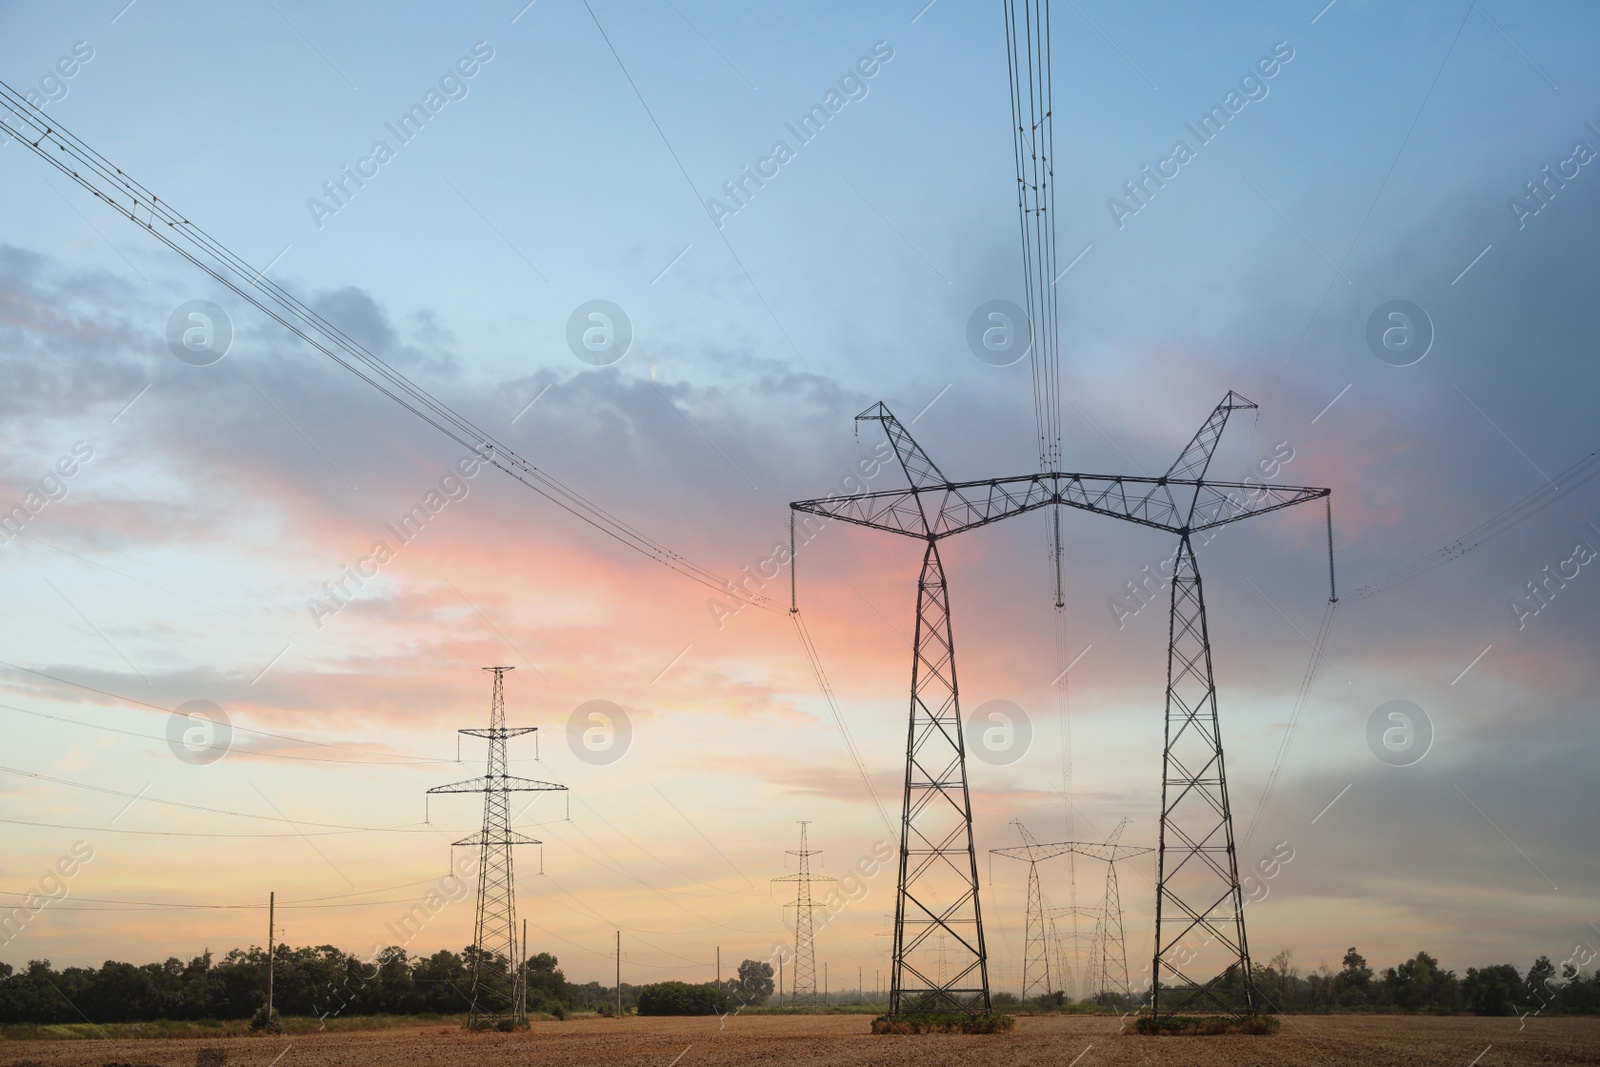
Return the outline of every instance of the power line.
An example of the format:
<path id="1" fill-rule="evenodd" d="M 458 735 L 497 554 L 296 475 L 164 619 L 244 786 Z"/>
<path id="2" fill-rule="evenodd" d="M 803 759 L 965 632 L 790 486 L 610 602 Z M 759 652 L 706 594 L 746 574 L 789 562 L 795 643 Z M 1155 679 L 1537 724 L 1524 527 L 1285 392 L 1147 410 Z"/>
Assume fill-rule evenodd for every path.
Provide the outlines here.
<path id="1" fill-rule="evenodd" d="M 1357 600 L 1366 599 L 1395 588 L 1459 558 L 1533 517 L 1578 488 L 1600 475 L 1600 449 L 1597 449 L 1460 537 L 1418 560 L 1356 590 L 1351 597 Z"/>
<path id="2" fill-rule="evenodd" d="M 0 766 L 0 772 L 85 790 L 159 805 L 253 820 L 282 823 L 293 826 L 309 826 L 347 831 L 382 832 L 404 831 L 404 827 L 361 827 L 308 820 L 291 820 L 281 817 L 242 812 L 152 797 L 142 793 L 134 793 L 10 767 Z"/>
<path id="3" fill-rule="evenodd" d="M 1293 739 L 1307 702 L 1310 689 L 1323 658 L 1322 650 L 1328 639 L 1338 601 L 1330 598 L 1316 636 L 1312 644 L 1312 651 L 1288 723 L 1256 809 L 1247 828 L 1242 845 L 1248 845 L 1267 805 L 1280 775 Z"/>
<path id="4" fill-rule="evenodd" d="M 19 671 L 129 704 L 151 709 L 166 714 L 171 714 L 173 710 L 134 698 L 77 682 L 0 659 L 0 666 Z M 233 731 L 292 743 L 338 751 L 361 752 L 344 746 L 239 726 L 229 726 Z M 456 761 L 440 758 L 405 755 L 406 762 L 393 765 L 452 763 Z M 371 762 L 380 764 L 394 761 L 340 761 L 328 760 L 320 762 Z"/>
<path id="5" fill-rule="evenodd" d="M 1005 7 L 1009 80 L 1026 306 L 1032 343 L 1030 355 L 1040 469 L 1046 471 L 1060 469 L 1060 427 L 1058 323 L 1059 306 L 1055 288 L 1057 255 L 1053 168 L 1054 159 L 1050 17 L 1048 0 L 1021 0 L 1007 0 Z"/>
<path id="6" fill-rule="evenodd" d="M 408 761 L 325 759 L 259 751 L 241 751 L 240 755 L 314 763 L 359 764 L 385 766 L 430 766 L 443 761 L 435 759 Z M 50 714 L 0 703 L 1 709 L 71 725 L 147 740 L 165 742 L 167 738 Z"/>
<path id="7" fill-rule="evenodd" d="M 22 531 L 17 531 L 15 535 L 131 581 L 251 624 L 294 636 L 298 639 L 312 640 L 335 647 L 377 657 L 446 668 L 461 669 L 463 664 L 403 656 L 362 645 L 338 641 L 316 630 L 296 628 L 249 616 L 141 578 Z M 125 557 L 141 565 L 190 583 L 216 595 L 238 600 L 227 593 L 213 589 L 184 576 L 157 566 L 41 516 L 36 516 L 35 521 L 48 524 L 105 550 Z"/>
<path id="8" fill-rule="evenodd" d="M 425 422 L 578 519 L 629 548 L 721 594 L 732 588 L 731 583 L 662 545 L 539 468 L 392 367 L 160 199 L 73 134 L 48 121 L 44 113 L 6 83 L 0 81 L 0 103 L 9 117 L 0 117 L 0 128 L 26 144 L 35 154 L 281 326 Z M 750 599 L 757 607 L 774 611 L 769 601 L 758 594 Z"/>
<path id="9" fill-rule="evenodd" d="M 819 654 L 798 610 L 794 608 L 789 612 L 804 650 L 822 693 L 848 750 L 852 763 L 888 832 L 892 835 L 894 830 L 869 773 L 861 757 L 823 669 Z M 795 565 L 791 555 L 791 568 Z"/>
<path id="10" fill-rule="evenodd" d="M 306 898 L 278 903 L 277 907 L 340 907 L 412 902 L 411 898 L 338 904 L 329 904 L 323 902 L 346 900 L 350 897 L 386 892 L 434 883 L 438 879 L 424 879 L 418 881 L 358 892 Z M 270 906 L 264 903 L 230 904 L 199 904 L 182 902 L 125 900 L 74 896 L 70 900 L 82 903 L 98 903 L 143 908 L 160 908 L 206 910 L 264 910 Z M 114 908 L 63 908 L 58 904 L 51 904 L 51 910 L 69 910 L 90 911 L 121 910 Z M 25 897 L 30 893 L 0 890 L 0 896 Z"/>

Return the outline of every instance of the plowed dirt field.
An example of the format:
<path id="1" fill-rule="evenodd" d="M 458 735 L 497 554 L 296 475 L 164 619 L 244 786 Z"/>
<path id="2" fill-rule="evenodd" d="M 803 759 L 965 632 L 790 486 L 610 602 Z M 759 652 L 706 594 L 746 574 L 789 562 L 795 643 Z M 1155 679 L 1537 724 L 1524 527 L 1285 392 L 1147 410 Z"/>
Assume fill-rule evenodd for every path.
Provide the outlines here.
<path id="1" fill-rule="evenodd" d="M 1600 1064 L 1600 1019 L 1566 1018 L 1529 1019 L 1521 1031 L 1517 1019 L 1385 1017 L 1287 1017 L 1281 1033 L 1270 1037 L 1144 1037 L 1119 1035 L 1117 1019 L 1106 1017 L 1021 1017 L 1010 1033 L 990 1036 L 872 1036 L 869 1017 L 824 1015 L 709 1018 L 576 1018 L 563 1022 L 539 1022 L 525 1033 L 469 1035 L 458 1029 L 438 1027 L 236 1038 L 224 1040 L 164 1039 L 5 1042 L 0 1048 L 0 1067 L 129 1066 L 191 1067 L 218 1063 L 216 1048 L 225 1051 L 227 1067 L 497 1067 L 504 1065 L 627 1067 L 744 1067 L 751 1064 L 935 1067 L 1042 1064 L 1089 1067 L 1113 1064 L 1186 1065 L 1283 1065 L 1358 1064 L 1362 1067 Z"/>

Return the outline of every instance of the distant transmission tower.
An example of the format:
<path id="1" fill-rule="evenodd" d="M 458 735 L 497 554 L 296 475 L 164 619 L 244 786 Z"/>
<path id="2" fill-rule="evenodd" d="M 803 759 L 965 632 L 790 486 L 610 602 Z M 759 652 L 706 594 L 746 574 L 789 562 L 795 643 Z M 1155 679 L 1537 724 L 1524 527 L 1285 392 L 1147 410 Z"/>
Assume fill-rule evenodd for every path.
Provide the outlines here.
<path id="1" fill-rule="evenodd" d="M 1107 873 L 1099 932 L 1099 971 L 1098 992 L 1104 1001 L 1113 993 L 1132 999 L 1126 956 L 1124 934 L 1124 921 L 1116 872 L 1116 860 L 1137 853 L 1120 846 L 1120 836 L 1130 820 L 1124 817 L 1107 839 Z"/>
<path id="2" fill-rule="evenodd" d="M 994 854 L 1028 861 L 1030 874 L 1025 947 L 1023 999 L 1027 1000 L 1031 990 L 1042 985 L 1045 993 L 1049 993 L 1047 918 L 1053 931 L 1055 917 L 1063 915 L 1094 915 L 1097 923 L 1090 949 L 1090 965 L 1097 969 L 1096 992 L 1112 990 L 1128 993 L 1128 984 L 1123 935 L 1123 920 L 1115 873 L 1115 861 L 1152 852 L 1152 848 L 1121 845 L 1120 837 L 1129 820 L 1123 819 L 1105 842 L 1068 842 L 1038 843 L 1018 820 L 1012 820 L 1025 842 L 1024 846 L 990 850 Z M 1107 893 L 1099 909 L 1077 908 L 1045 909 L 1039 890 L 1036 863 L 1062 855 L 1082 855 L 1108 863 Z M 1063 970 L 1058 953 L 1058 973 Z M 1075 940 L 1079 934 L 1067 935 Z"/>
<path id="3" fill-rule="evenodd" d="M 513 667 L 483 667 L 494 675 L 490 723 L 488 729 L 462 729 L 458 733 L 485 738 L 489 741 L 485 776 L 427 790 L 429 794 L 481 792 L 485 795 L 483 827 L 479 834 L 454 842 L 452 847 L 476 845 L 480 850 L 479 879 L 471 971 L 469 1028 L 476 1028 L 508 1019 L 517 1019 L 524 980 L 516 933 L 515 883 L 512 845 L 543 843 L 511 829 L 509 792 L 565 790 L 566 786 L 507 775 L 506 739 L 538 730 L 534 727 L 507 728 L 505 722 L 503 675 Z M 502 960 L 512 977 L 510 990 L 495 989 L 489 977 Z"/>
<path id="4" fill-rule="evenodd" d="M 1027 860 L 1028 866 L 1023 970 L 1021 998 L 1025 1002 L 1035 997 L 1048 995 L 1052 990 L 1046 918 L 1037 868 L 1038 862 L 1061 853 L 1044 850 L 1019 820 L 1011 820 L 1025 843 L 1022 847 L 1014 849 L 993 849 L 990 853 Z"/>
<path id="5" fill-rule="evenodd" d="M 810 870 L 810 856 L 822 854 L 817 850 L 808 850 L 807 821 L 800 821 L 801 833 L 799 850 L 788 850 L 785 854 L 799 857 L 797 874 L 771 879 L 775 882 L 792 882 L 796 884 L 796 900 L 784 906 L 795 908 L 795 966 L 791 995 L 791 1004 L 816 1003 L 817 995 L 812 911 L 820 905 L 813 902 L 811 888 L 812 881 L 832 882 L 836 880 L 829 876 L 813 875 Z"/>
<path id="6" fill-rule="evenodd" d="M 1049 908 L 1047 899 L 1045 910 L 1054 952 L 1056 984 L 1059 989 L 1075 998 L 1087 980 L 1087 967 L 1092 965 L 1098 951 L 1100 908 L 1074 905 L 1058 908 Z M 1079 929 L 1078 919 L 1093 919 L 1096 925 L 1091 933 Z M 1071 918 L 1072 926 L 1063 933 L 1058 929 L 1057 918 Z M 1086 951 L 1083 946 L 1086 942 L 1089 946 Z M 1069 955 L 1067 945 L 1071 946 Z"/>

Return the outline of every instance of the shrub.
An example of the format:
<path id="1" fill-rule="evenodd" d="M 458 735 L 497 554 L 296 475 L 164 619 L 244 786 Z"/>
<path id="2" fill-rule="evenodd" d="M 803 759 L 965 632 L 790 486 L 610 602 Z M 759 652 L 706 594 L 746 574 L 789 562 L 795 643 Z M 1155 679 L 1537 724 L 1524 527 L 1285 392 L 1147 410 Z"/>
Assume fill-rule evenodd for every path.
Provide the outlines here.
<path id="1" fill-rule="evenodd" d="M 679 1016 L 721 1014 L 731 1009 L 731 999 L 726 992 L 707 985 L 692 985 L 682 982 L 671 981 L 647 985 L 638 989 L 637 1014 L 651 1016 Z"/>
<path id="2" fill-rule="evenodd" d="M 1273 1016 L 1252 1015 L 1240 1017 L 1220 1016 L 1170 1016 L 1157 1019 L 1147 1015 L 1138 1018 L 1135 1025 L 1137 1033 L 1145 1035 L 1159 1035 L 1207 1036 L 1231 1034 L 1266 1035 L 1276 1033 L 1282 1024 Z"/>
<path id="3" fill-rule="evenodd" d="M 996 1013 L 982 1014 L 970 1014 L 959 1012 L 939 1012 L 895 1017 L 881 1016 L 872 1022 L 872 1034 L 912 1034 L 937 1033 L 991 1034 L 1010 1030 L 1016 1021 L 1010 1016 Z"/>

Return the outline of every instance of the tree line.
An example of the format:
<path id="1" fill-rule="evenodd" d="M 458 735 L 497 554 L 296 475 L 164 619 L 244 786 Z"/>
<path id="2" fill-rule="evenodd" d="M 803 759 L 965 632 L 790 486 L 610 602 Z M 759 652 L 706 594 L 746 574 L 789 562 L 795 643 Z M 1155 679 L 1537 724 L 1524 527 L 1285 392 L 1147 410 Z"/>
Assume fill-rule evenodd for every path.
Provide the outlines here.
<path id="1" fill-rule="evenodd" d="M 1436 958 L 1424 951 L 1379 974 L 1353 946 L 1347 950 L 1337 971 L 1324 964 L 1304 975 L 1293 963 L 1291 951 L 1282 951 L 1265 964 L 1252 966 L 1256 1011 L 1271 1013 L 1373 1012 L 1487 1015 L 1600 1014 L 1600 969 L 1586 976 L 1581 972 L 1595 957 L 1581 947 L 1559 965 L 1542 955 L 1523 973 L 1510 963 L 1468 968 L 1463 976 L 1441 968 Z M 1205 990 L 1163 983 L 1163 1008 L 1211 1010 L 1223 1005 L 1244 1012 L 1247 1003 L 1237 967 L 1231 967 Z M 1004 992 L 994 998 L 998 1011 L 1022 1007 L 1038 1010 L 1066 1010 L 1073 1004 L 1060 990 L 1024 1003 Z M 1078 1006 L 1136 1012 L 1141 1000 L 1116 994 L 1101 994 L 1085 998 Z"/>
<path id="2" fill-rule="evenodd" d="M 1510 963 L 1468 969 L 1463 977 L 1442 968 L 1427 951 L 1379 974 L 1351 947 L 1337 972 L 1325 965 L 1302 975 L 1287 950 L 1252 971 L 1262 1009 L 1274 1012 L 1386 1011 L 1483 1015 L 1600 1013 L 1600 971 L 1586 976 L 1571 956 L 1558 965 L 1542 955 L 1523 973 Z M 217 961 L 209 951 L 186 961 L 176 958 L 140 966 L 111 960 L 98 967 L 54 968 L 48 960 L 33 960 L 20 970 L 0 962 L 0 1023 L 53 1023 L 264 1018 L 268 952 L 256 946 L 231 951 Z M 363 958 L 329 945 L 296 948 L 279 944 L 273 952 L 274 1006 L 279 1015 L 323 1017 L 465 1013 L 470 1005 L 475 947 L 415 956 L 396 946 Z M 720 983 L 621 986 L 622 1011 L 655 1014 L 697 1013 L 763 1005 L 773 995 L 772 965 L 746 959 L 734 977 Z M 562 1017 L 569 1011 L 616 1012 L 618 988 L 567 981 L 554 955 L 541 952 L 525 961 L 528 1011 Z M 503 957 L 484 956 L 479 999 L 490 1011 L 509 1008 L 513 973 Z M 995 994 L 996 1007 L 1065 1008 L 1065 999 L 1058 991 L 1045 1002 L 1023 1005 L 1006 993 Z M 1138 1007 L 1118 996 L 1088 1000 L 1119 1011 Z"/>
<path id="3" fill-rule="evenodd" d="M 1591 1014 L 1600 1012 L 1600 970 L 1585 977 L 1580 969 L 1595 957 L 1578 950 L 1559 965 L 1540 955 L 1524 973 L 1510 963 L 1468 968 L 1463 976 L 1441 968 L 1436 958 L 1424 951 L 1378 974 L 1353 946 L 1345 954 L 1339 971 L 1324 965 L 1302 976 L 1288 951 L 1281 952 L 1266 965 L 1254 969 L 1255 983 L 1267 1009 L 1285 1012 L 1354 1011 L 1396 1011 L 1446 1014 L 1463 1013 L 1493 1016 L 1532 1014 Z"/>
<path id="4" fill-rule="evenodd" d="M 135 1021 L 264 1018 L 269 954 L 261 946 L 229 951 L 219 962 L 209 951 L 185 961 L 175 957 L 141 966 L 108 960 L 102 966 L 54 968 L 48 960 L 32 960 L 21 971 L 0 962 L 0 1023 L 131 1022 Z M 277 1015 L 328 1017 L 381 1014 L 458 1014 L 470 1006 L 475 948 L 413 956 L 397 946 L 363 958 L 329 945 L 295 948 L 281 944 L 273 950 L 274 1009 Z M 562 1015 L 568 1010 L 615 1010 L 616 988 L 568 983 L 553 955 L 543 952 L 526 960 L 528 1011 Z M 486 957 L 479 1003 L 499 1011 L 509 1006 L 512 973 L 504 957 Z M 634 1005 L 634 989 L 623 985 L 624 1011 Z"/>

